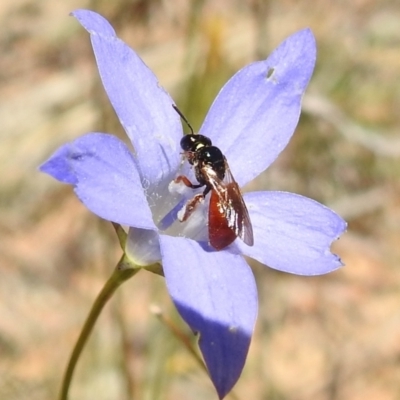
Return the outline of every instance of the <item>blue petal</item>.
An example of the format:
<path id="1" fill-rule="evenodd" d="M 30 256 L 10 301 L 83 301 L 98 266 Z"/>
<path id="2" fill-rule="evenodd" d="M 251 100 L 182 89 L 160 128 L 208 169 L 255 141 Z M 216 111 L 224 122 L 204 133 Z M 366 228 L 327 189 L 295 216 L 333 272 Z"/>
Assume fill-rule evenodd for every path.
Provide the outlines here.
<path id="1" fill-rule="evenodd" d="M 142 177 L 148 180 L 150 185 L 156 185 L 161 181 L 172 176 L 175 172 L 180 162 L 180 148 L 179 144 L 182 134 L 182 127 L 179 116 L 172 108 L 173 101 L 167 93 L 160 85 L 156 77 L 132 49 L 116 36 L 115 32 L 108 22 L 100 15 L 88 10 L 77 10 L 72 13 L 90 34 L 93 48 L 102 81 L 108 96 L 122 124 L 134 146 Z"/>
<path id="2" fill-rule="evenodd" d="M 272 268 L 283 271 L 300 275 L 318 275 L 332 271 L 343 265 L 338 257 L 330 252 L 330 245 L 346 230 L 346 222 L 332 210 L 311 199 L 291 193 L 270 191 L 272 192 L 254 192 L 245 194 L 244 197 L 249 210 L 254 232 L 254 246 L 249 247 L 239 241 L 235 242 L 244 254 L 255 259 Z"/>
<path id="3" fill-rule="evenodd" d="M 145 197 L 134 158 L 123 142 L 111 135 L 96 133 L 92 133 L 83 136 L 61 147 L 40 167 L 41 171 L 47 173 L 62 182 L 74 185 L 76 194 L 80 199 L 92 212 L 105 219 L 125 225 L 149 229 L 155 229 L 150 210 Z"/>
<path id="4" fill-rule="evenodd" d="M 233 76 L 222 89 L 213 104 L 199 132 L 212 138 L 214 144 L 220 147 L 225 154 L 235 178 L 241 186 L 248 182 L 266 169 L 286 146 L 294 131 L 299 119 L 302 97 L 313 71 L 316 57 L 316 51 L 315 40 L 312 33 L 308 28 L 294 34 L 287 39 L 264 61 L 254 63 L 244 68 Z"/>
<path id="5" fill-rule="evenodd" d="M 125 253 L 130 260 L 137 266 L 147 266 L 161 261 L 161 257 L 159 239 L 159 235 L 157 231 L 137 228 L 130 228 L 128 234 L 125 247 Z"/>
<path id="6" fill-rule="evenodd" d="M 224 397 L 231 389 L 238 379 L 243 368 L 247 354 L 257 315 L 257 291 L 252 271 L 242 257 L 224 251 L 218 252 L 207 252 L 202 249 L 199 243 L 188 239 L 174 237 L 160 236 L 164 272 L 168 290 L 181 316 L 189 325 L 193 331 L 200 333 L 199 345 L 213 382 L 220 398 Z"/>

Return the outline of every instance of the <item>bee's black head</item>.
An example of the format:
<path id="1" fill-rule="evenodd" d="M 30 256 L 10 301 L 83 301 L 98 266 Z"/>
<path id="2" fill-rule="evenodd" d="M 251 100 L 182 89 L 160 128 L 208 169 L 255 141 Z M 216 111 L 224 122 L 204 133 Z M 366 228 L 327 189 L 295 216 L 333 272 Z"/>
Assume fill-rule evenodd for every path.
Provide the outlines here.
<path id="1" fill-rule="evenodd" d="M 180 142 L 181 147 L 183 151 L 190 152 L 195 152 L 199 150 L 200 148 L 204 147 L 208 147 L 212 145 L 212 144 L 211 140 L 207 137 L 203 135 L 197 134 L 188 134 L 184 136 L 183 136 Z"/>

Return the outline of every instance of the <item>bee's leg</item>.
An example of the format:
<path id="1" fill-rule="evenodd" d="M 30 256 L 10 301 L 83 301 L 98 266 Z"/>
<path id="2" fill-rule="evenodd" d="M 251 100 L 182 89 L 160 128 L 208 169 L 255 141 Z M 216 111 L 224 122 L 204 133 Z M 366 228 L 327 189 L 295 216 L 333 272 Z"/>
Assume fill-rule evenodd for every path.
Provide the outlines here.
<path id="1" fill-rule="evenodd" d="M 196 194 L 192 199 L 187 202 L 183 209 L 183 214 L 179 215 L 178 213 L 178 217 L 181 222 L 183 222 L 187 220 L 196 208 L 197 204 L 204 200 L 204 195 L 202 194 Z"/>
<path id="2" fill-rule="evenodd" d="M 206 186 L 203 192 L 203 197 L 205 198 L 206 195 L 211 191 L 212 187 L 208 184 L 206 184 Z"/>
<path id="3" fill-rule="evenodd" d="M 210 192 L 212 188 L 210 185 L 206 184 L 205 186 L 206 186 L 202 194 L 198 194 L 196 195 L 190 200 L 185 204 L 183 215 L 179 218 L 181 222 L 186 221 L 190 216 L 196 208 L 197 204 L 204 200 L 205 196 Z M 191 187 L 195 186 L 195 188 L 203 186 L 205 185 L 192 185 Z M 185 179 L 190 183 L 190 182 L 186 177 L 182 176 L 182 180 Z"/>
<path id="4" fill-rule="evenodd" d="M 189 179 L 185 176 L 183 175 L 179 175 L 179 176 L 175 178 L 174 182 L 176 183 L 180 183 L 181 182 L 186 186 L 193 189 L 196 189 L 201 187 L 205 185 L 203 184 L 196 184 L 196 185 L 191 183 Z"/>

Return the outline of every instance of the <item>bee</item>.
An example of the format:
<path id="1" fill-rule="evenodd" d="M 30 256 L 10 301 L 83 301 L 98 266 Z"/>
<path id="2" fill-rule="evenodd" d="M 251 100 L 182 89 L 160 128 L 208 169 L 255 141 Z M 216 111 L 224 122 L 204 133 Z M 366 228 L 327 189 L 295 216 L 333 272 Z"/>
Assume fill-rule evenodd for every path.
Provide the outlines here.
<path id="1" fill-rule="evenodd" d="M 194 168 L 194 172 L 198 183 L 194 184 L 185 176 L 181 175 L 176 178 L 175 182 L 180 182 L 193 189 L 204 187 L 204 191 L 196 195 L 185 204 L 183 213 L 180 218 L 181 222 L 187 220 L 200 202 L 204 200 L 207 195 L 211 192 L 208 215 L 208 223 L 209 243 L 215 250 L 221 250 L 228 246 L 238 237 L 249 246 L 254 245 L 253 229 L 248 211 L 239 187 L 232 174 L 227 161 L 220 149 L 212 144 L 211 139 L 206 136 L 195 133 L 190 124 L 178 108 L 174 105 L 172 106 L 189 127 L 191 133 L 183 136 L 180 142 L 184 157 Z"/>

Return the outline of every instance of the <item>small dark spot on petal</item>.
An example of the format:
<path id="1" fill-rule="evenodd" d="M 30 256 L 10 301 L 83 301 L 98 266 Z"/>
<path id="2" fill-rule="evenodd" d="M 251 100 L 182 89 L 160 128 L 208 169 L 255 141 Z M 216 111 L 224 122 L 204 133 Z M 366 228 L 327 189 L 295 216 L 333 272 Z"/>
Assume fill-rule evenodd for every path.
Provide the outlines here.
<path id="1" fill-rule="evenodd" d="M 266 75 L 267 79 L 270 79 L 274 73 L 275 71 L 276 70 L 272 67 L 271 66 L 268 70 Z"/>
<path id="2" fill-rule="evenodd" d="M 78 150 L 76 150 L 76 151 L 70 154 L 69 157 L 71 159 L 77 161 L 81 161 L 85 159 L 86 158 L 93 158 L 95 159 L 97 157 L 95 153 L 96 152 L 91 152 L 87 151 L 85 152 L 81 152 Z"/>
<path id="3" fill-rule="evenodd" d="M 69 158 L 76 161 L 81 161 L 83 158 L 83 154 L 81 153 L 73 153 L 69 155 Z"/>

